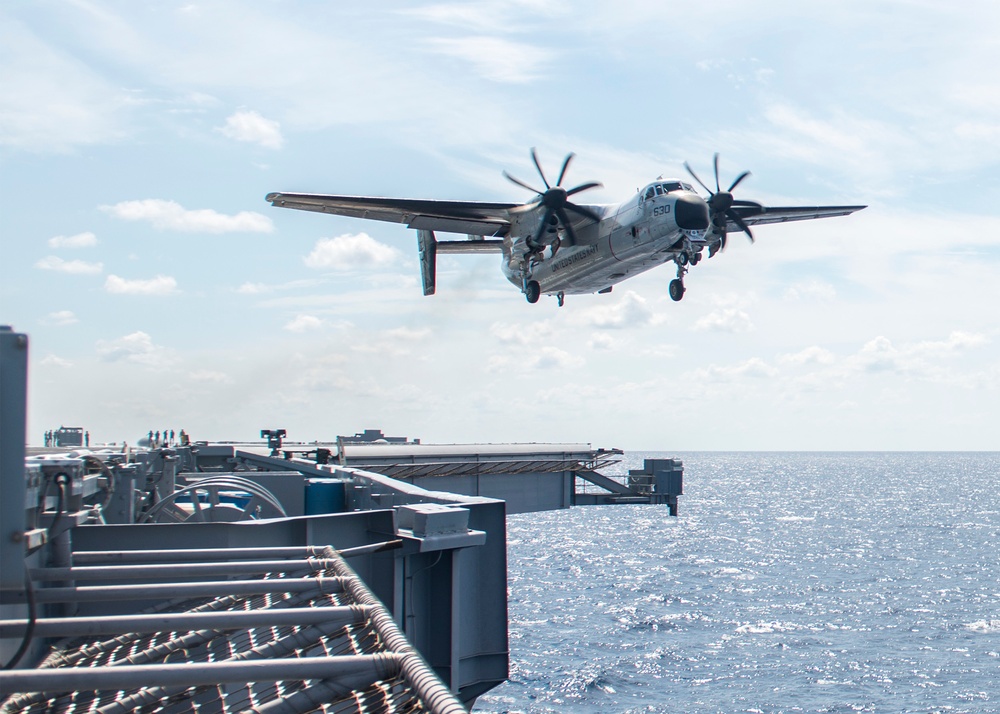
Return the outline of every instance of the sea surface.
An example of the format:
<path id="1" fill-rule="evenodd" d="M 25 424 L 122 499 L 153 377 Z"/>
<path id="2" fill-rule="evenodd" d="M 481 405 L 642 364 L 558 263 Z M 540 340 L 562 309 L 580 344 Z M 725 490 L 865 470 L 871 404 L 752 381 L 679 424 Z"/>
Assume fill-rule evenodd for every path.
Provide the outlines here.
<path id="1" fill-rule="evenodd" d="M 509 681 L 480 698 L 476 712 L 1000 712 L 1000 453 L 631 453 L 607 474 L 625 473 L 648 457 L 680 457 L 685 463 L 685 490 L 678 518 L 668 517 L 666 506 L 601 506 L 508 517 L 511 673 Z"/>

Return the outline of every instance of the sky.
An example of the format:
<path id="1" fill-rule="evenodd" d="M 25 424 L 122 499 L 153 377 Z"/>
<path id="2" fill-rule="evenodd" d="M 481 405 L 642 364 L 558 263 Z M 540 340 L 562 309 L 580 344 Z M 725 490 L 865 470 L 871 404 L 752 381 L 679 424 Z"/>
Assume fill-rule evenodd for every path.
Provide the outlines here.
<path id="1" fill-rule="evenodd" d="M 134 442 L 149 430 L 184 429 L 196 439 L 252 439 L 264 428 L 286 428 L 290 440 L 321 440 L 370 428 L 431 442 L 578 442 L 636 450 L 1000 450 L 1000 78 L 1000 3 L 928 0 L 567 2 L 542 0 L 424 3 L 216 2 L 42 1 L 0 5 L 0 255 L 0 322 L 30 335 L 29 437 L 40 445 L 45 429 L 81 425 L 98 441 Z M 757 228 L 755 245 L 734 234 L 726 251 L 690 270 L 683 302 L 669 300 L 670 265 L 620 284 L 608 295 L 569 296 L 561 309 L 550 296 L 531 306 L 501 275 L 498 255 L 440 257 L 437 296 L 421 295 L 415 232 L 399 225 L 272 208 L 263 197 L 274 191 L 499 201 L 528 201 L 532 195 L 503 179 L 502 170 L 536 185 L 531 146 L 553 176 L 567 152 L 577 153 L 566 182 L 602 181 L 585 202 L 618 203 L 658 176 L 685 177 L 685 159 L 708 181 L 713 153 L 720 152 L 722 181 L 750 169 L 736 196 L 772 205 L 867 204 L 854 216 Z"/>

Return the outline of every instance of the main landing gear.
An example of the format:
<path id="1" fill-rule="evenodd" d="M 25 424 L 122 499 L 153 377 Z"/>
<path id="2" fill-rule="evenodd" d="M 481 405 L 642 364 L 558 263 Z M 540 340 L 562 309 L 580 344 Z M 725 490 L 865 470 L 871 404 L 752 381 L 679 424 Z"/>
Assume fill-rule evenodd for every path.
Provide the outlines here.
<path id="1" fill-rule="evenodd" d="M 530 280 L 525 283 L 524 289 L 524 293 L 528 302 L 532 304 L 537 303 L 541 294 L 540 284 L 535 280 Z"/>
<path id="2" fill-rule="evenodd" d="M 528 280 L 524 285 L 523 291 L 528 302 L 534 304 L 539 301 L 541 294 L 540 284 L 535 280 Z M 559 291 L 556 295 L 559 307 L 563 307 L 565 302 L 565 292 Z"/>

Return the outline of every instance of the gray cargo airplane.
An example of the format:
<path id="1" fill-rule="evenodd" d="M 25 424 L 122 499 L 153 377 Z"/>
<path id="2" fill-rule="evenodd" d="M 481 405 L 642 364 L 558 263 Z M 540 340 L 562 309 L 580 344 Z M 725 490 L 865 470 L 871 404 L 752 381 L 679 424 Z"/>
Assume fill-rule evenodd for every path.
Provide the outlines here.
<path id="1" fill-rule="evenodd" d="M 424 296 L 435 293 L 437 255 L 441 253 L 502 253 L 501 269 L 509 281 L 521 289 L 529 303 L 536 303 L 542 294 L 556 296 L 561 307 L 567 294 L 608 293 L 618 283 L 665 263 L 675 263 L 677 272 L 669 287 L 669 297 L 678 302 L 685 294 L 684 276 L 706 255 L 710 258 L 725 247 L 729 232 L 742 231 L 753 243 L 754 237 L 749 226 L 848 215 L 866 206 L 766 207 L 757 202 L 735 199 L 732 192 L 750 173 L 744 170 L 724 192 L 719 184 L 718 153 L 714 158 L 715 190 L 710 189 L 685 162 L 687 172 L 709 195 L 704 199 L 684 180 L 659 178 L 620 204 L 579 204 L 569 201 L 572 196 L 602 185 L 592 181 L 567 189 L 562 185 L 573 154 L 566 156 L 554 186 L 549 184 L 535 150 L 530 155 L 545 188 L 544 192 L 504 172 L 505 178 L 538 195 L 526 203 L 433 200 L 270 192 L 265 199 L 275 206 L 405 224 L 417 232 Z M 467 235 L 463 240 L 437 240 L 436 232 Z"/>

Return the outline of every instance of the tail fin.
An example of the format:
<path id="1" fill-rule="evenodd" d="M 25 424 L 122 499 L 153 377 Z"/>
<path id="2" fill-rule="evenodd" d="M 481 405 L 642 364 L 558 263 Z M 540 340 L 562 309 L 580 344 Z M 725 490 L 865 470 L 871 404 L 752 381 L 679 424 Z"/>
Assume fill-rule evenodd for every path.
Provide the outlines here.
<path id="1" fill-rule="evenodd" d="M 423 288 L 423 294 L 427 296 L 435 294 L 436 286 L 436 267 L 437 243 L 433 230 L 418 230 L 418 248 Z"/>

